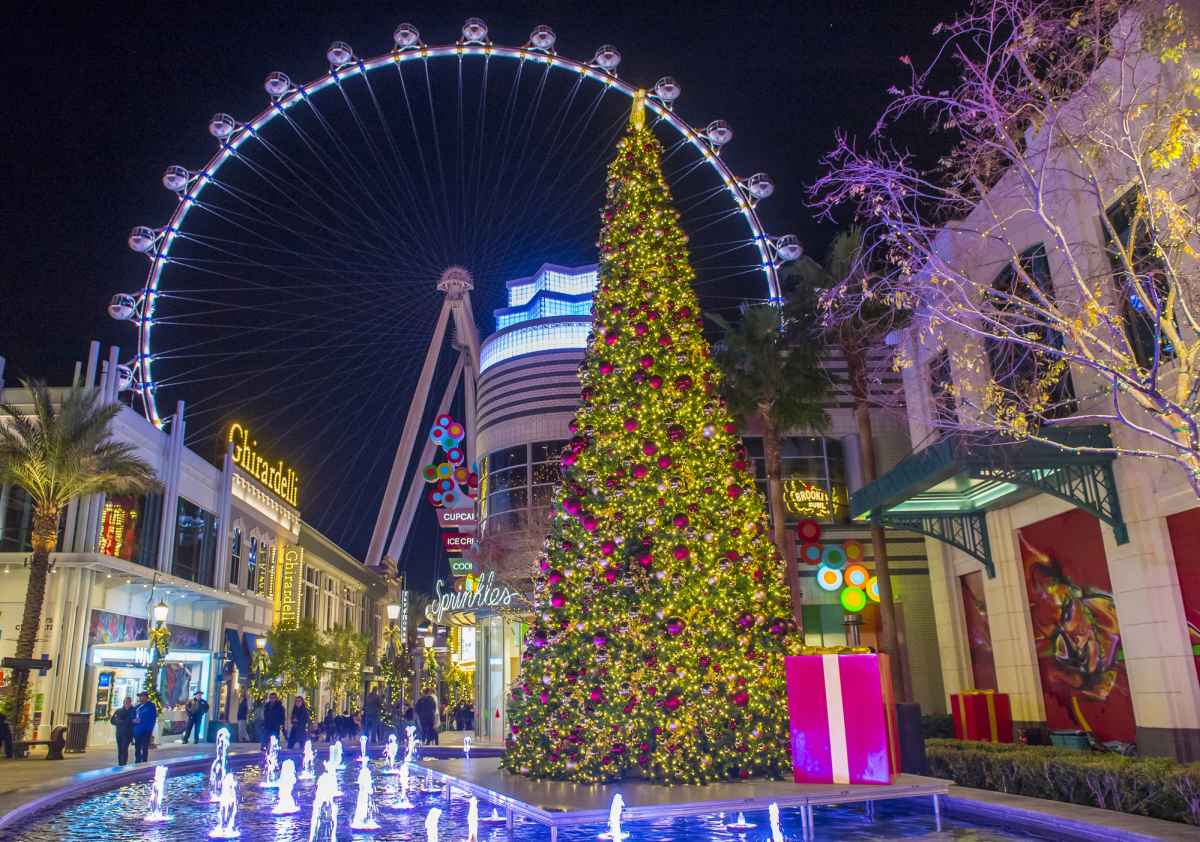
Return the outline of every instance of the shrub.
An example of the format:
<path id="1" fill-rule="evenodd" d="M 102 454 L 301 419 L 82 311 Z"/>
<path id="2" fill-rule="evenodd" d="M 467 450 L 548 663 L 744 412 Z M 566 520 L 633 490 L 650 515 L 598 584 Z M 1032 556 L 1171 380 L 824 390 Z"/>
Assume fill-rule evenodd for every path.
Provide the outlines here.
<path id="1" fill-rule="evenodd" d="M 952 738 L 954 734 L 952 716 L 944 714 L 927 714 L 921 716 L 922 731 L 923 737 L 927 740 L 941 738 Z"/>
<path id="2" fill-rule="evenodd" d="M 931 775 L 951 779 L 964 786 L 1048 799 L 1200 825 L 1200 763 L 1183 764 L 1164 758 L 1123 756 L 1112 754 L 1086 753 L 1051 747 L 938 739 L 931 739 L 925 744 Z"/>

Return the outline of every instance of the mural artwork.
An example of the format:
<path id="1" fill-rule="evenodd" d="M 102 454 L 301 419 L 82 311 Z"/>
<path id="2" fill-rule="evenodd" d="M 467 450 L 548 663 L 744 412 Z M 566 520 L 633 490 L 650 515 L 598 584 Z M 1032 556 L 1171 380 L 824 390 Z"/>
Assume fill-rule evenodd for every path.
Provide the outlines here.
<path id="1" fill-rule="evenodd" d="M 974 689 L 985 690 L 998 690 L 994 658 L 984 590 L 983 572 L 976 571 L 959 576 L 963 603 L 965 624 L 972 670 Z"/>
<path id="2" fill-rule="evenodd" d="M 1130 690 L 1122 653 L 1120 631 L 1099 523 L 1090 514 L 1076 510 L 1024 527 L 1019 536 L 1048 725 L 1052 730 L 1075 729 L 1093 732 L 1098 740 L 1134 742 L 1135 730 Z"/>
<path id="3" fill-rule="evenodd" d="M 1168 527 L 1192 650 L 1198 675 L 1200 672 L 1200 507 L 1173 515 L 1167 518 Z"/>

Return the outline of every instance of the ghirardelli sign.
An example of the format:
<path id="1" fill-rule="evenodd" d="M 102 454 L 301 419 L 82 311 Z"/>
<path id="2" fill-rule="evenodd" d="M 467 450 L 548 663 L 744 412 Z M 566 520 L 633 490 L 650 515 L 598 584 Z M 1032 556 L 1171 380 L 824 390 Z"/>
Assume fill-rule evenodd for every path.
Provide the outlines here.
<path id="1" fill-rule="evenodd" d="M 459 527 L 474 526 L 477 524 L 477 520 L 474 508 L 438 508 L 439 525 L 443 527 L 455 528 Z"/>
<path id="2" fill-rule="evenodd" d="M 442 533 L 442 538 L 443 546 L 447 553 L 460 553 L 475 545 L 475 538 L 472 533 L 458 532 L 452 532 L 448 531 Z"/>

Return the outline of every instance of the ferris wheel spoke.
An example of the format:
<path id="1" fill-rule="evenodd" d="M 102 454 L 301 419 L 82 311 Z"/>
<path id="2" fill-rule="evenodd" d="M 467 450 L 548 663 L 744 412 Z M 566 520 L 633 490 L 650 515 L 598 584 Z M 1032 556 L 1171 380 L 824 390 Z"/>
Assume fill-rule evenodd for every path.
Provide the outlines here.
<path id="1" fill-rule="evenodd" d="M 266 172 L 256 166 L 252 170 L 289 204 L 281 205 L 266 198 L 222 182 L 216 182 L 222 193 L 246 208 L 248 212 L 222 207 L 226 212 L 237 214 L 247 220 L 259 219 L 278 229 L 305 241 L 314 247 L 337 254 L 340 246 L 363 257 L 370 257 L 386 262 L 390 257 L 389 253 L 370 243 L 358 243 L 351 229 L 336 226 L 331 222 L 340 221 L 345 217 L 332 205 L 326 204 L 329 213 L 324 219 L 308 211 L 303 201 L 284 192 L 279 186 L 283 179 L 272 179 Z M 279 219 L 270 210 L 307 226 L 310 233 L 304 235 L 292 224 Z M 273 239 L 265 233 L 249 230 L 250 234 L 269 244 Z M 207 201 L 200 206 L 211 206 Z"/>
<path id="2" fill-rule="evenodd" d="M 430 176 L 430 168 L 426 160 L 425 153 L 411 99 L 401 63 L 396 63 L 397 76 L 400 82 L 406 112 L 412 132 L 413 139 L 426 189 L 426 195 L 432 197 L 435 193 Z M 444 263 L 448 263 L 449 259 L 444 243 L 435 240 L 427 245 L 433 246 L 435 242 L 441 249 L 441 258 Z M 442 225 L 446 224 L 445 216 L 438 222 Z"/>
<path id="3" fill-rule="evenodd" d="M 317 254 L 275 244 L 271 241 L 259 242 L 199 234 L 180 234 L 181 238 L 236 262 L 254 265 L 283 265 L 241 256 L 248 252 L 261 251 L 270 256 L 302 258 L 305 264 L 292 267 L 297 271 L 305 269 L 322 273 L 345 272 L 364 277 L 394 278 L 394 272 L 375 263 L 366 264 L 339 257 L 331 252 Z M 224 262 L 219 258 L 197 258 L 189 258 L 198 262 Z M 236 227 L 243 227 L 231 221 Z"/>

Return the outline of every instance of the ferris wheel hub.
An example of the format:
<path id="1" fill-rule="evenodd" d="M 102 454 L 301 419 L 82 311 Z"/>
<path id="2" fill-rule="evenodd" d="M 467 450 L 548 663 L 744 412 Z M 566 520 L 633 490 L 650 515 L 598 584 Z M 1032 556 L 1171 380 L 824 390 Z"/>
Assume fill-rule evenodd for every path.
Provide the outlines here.
<path id="1" fill-rule="evenodd" d="M 464 267 L 455 265 L 444 270 L 437 283 L 437 289 L 453 299 L 459 297 L 474 289 L 473 278 L 470 272 Z"/>

